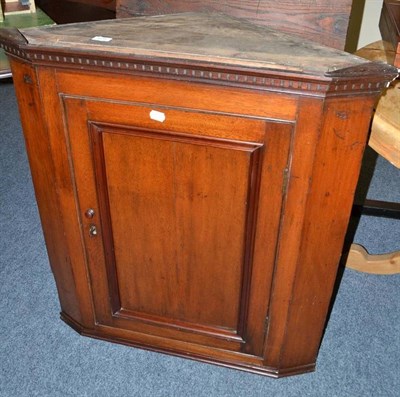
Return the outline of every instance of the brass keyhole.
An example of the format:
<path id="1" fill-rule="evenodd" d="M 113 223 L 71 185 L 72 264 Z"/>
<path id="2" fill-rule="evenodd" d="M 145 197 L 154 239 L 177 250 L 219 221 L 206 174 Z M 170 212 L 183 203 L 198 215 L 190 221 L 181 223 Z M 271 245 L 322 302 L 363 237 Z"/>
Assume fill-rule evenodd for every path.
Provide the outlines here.
<path id="1" fill-rule="evenodd" d="M 90 237 L 94 237 L 97 236 L 98 232 L 97 233 L 97 229 L 95 225 L 90 225 L 89 229 L 89 233 Z"/>

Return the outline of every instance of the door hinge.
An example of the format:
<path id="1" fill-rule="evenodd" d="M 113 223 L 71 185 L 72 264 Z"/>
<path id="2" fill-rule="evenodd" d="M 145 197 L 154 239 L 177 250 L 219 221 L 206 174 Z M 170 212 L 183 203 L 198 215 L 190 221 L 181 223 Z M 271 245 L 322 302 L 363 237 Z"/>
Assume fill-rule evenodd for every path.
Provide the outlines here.
<path id="1" fill-rule="evenodd" d="M 264 328 L 265 334 L 268 330 L 269 324 L 269 316 L 266 316 L 265 320 L 264 321 Z"/>
<path id="2" fill-rule="evenodd" d="M 283 177 L 282 192 L 285 193 L 286 193 L 287 188 L 288 184 L 289 176 L 289 168 L 285 168 L 283 172 Z"/>

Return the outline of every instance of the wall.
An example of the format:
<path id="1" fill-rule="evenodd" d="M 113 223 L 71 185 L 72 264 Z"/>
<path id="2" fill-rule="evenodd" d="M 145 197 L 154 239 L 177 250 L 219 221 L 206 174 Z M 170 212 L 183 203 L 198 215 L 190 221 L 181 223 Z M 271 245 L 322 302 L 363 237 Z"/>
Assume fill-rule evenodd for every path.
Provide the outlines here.
<path id="1" fill-rule="evenodd" d="M 345 49 L 349 52 L 353 52 L 362 47 L 376 41 L 381 40 L 381 35 L 379 29 L 379 22 L 383 1 L 384 0 L 353 0 L 352 8 L 349 25 Z"/>
<path id="2" fill-rule="evenodd" d="M 382 8 L 383 0 L 365 0 L 365 4 L 364 9 L 361 26 L 359 38 L 357 48 L 360 48 L 377 40 L 381 40 L 381 35 L 379 29 L 379 22 L 381 10 Z M 356 2 L 360 0 L 355 0 Z"/>

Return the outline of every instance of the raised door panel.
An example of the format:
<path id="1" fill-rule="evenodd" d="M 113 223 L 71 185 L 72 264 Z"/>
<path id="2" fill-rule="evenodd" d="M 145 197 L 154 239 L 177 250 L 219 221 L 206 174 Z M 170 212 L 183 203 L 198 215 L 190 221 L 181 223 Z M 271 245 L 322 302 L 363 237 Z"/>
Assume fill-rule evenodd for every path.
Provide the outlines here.
<path id="1" fill-rule="evenodd" d="M 243 235 L 247 217 L 255 212 L 247 203 L 249 193 L 254 188 L 242 182 L 251 180 L 250 175 L 257 172 L 257 145 L 234 144 L 219 146 L 219 140 L 210 139 L 201 141 L 175 136 L 167 136 L 143 131 L 94 128 L 93 134 L 102 135 L 103 157 L 97 167 L 104 167 L 105 175 L 100 193 L 108 197 L 119 297 L 118 310 L 126 315 L 169 322 L 177 321 L 190 327 L 191 323 L 236 333 L 239 321 L 239 310 L 244 246 L 249 236 Z"/>
<path id="2" fill-rule="evenodd" d="M 97 324 L 174 339 L 261 356 L 263 351 L 265 324 L 277 237 L 284 175 L 288 162 L 292 125 L 253 118 L 135 104 L 115 104 L 111 102 L 65 98 L 66 120 L 66 134 L 71 160 L 71 169 L 76 179 L 76 191 L 82 223 Z M 87 218 L 84 214 L 91 207 L 94 211 L 94 218 Z M 257 214 L 263 214 L 263 221 L 257 223 Z M 279 145 L 279 151 L 273 150 L 268 145 Z M 94 225 L 97 231 L 95 236 L 90 231 Z M 260 272 L 268 275 L 260 280 Z"/>

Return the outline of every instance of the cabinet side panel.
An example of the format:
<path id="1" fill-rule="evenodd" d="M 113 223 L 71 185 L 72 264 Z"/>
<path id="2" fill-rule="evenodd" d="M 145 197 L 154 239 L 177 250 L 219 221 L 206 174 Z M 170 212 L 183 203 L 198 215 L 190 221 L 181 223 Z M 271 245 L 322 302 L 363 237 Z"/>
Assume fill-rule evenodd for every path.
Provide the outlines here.
<path id="1" fill-rule="evenodd" d="M 64 239 L 64 230 L 62 225 L 57 191 L 55 187 L 55 174 L 52 153 L 50 147 L 47 127 L 42 114 L 42 106 L 35 69 L 26 64 L 11 60 L 14 84 L 18 101 L 20 114 L 35 192 L 50 263 L 57 286 L 62 311 L 77 320 L 81 320 L 75 285 L 71 269 L 70 259 Z"/>
<path id="2" fill-rule="evenodd" d="M 306 364 L 315 361 L 332 293 L 352 205 L 363 153 L 367 139 L 370 117 L 375 98 L 332 99 L 326 102 L 325 117 L 321 135 L 317 147 L 306 215 L 299 259 L 292 297 L 283 354 L 281 360 L 281 366 L 287 368 Z"/>
<path id="3" fill-rule="evenodd" d="M 63 243 L 66 249 L 66 255 L 75 288 L 75 302 L 80 306 L 80 324 L 88 329 L 94 326 L 94 317 L 89 282 L 89 277 L 86 265 L 86 253 L 83 242 L 80 225 L 81 221 L 79 212 L 74 179 L 75 177 L 70 158 L 69 145 L 65 132 L 64 110 L 59 96 L 58 85 L 54 69 L 41 68 L 38 75 L 41 91 L 41 98 L 43 110 L 43 116 L 48 130 L 48 143 L 50 150 L 53 154 L 54 178 L 52 189 L 57 191 L 60 212 L 56 221 L 63 227 Z"/>
<path id="4" fill-rule="evenodd" d="M 296 126 L 291 146 L 291 159 L 289 165 L 286 190 L 286 197 L 283 204 L 283 212 L 281 221 L 273 284 L 271 296 L 271 303 L 269 313 L 269 327 L 266 340 L 265 359 L 265 365 L 277 368 L 281 367 L 280 362 L 291 302 L 292 291 L 295 280 L 296 268 L 300 251 L 305 213 L 305 208 L 309 193 L 310 178 L 312 173 L 314 155 L 322 120 L 323 101 L 306 98 L 302 98 L 299 103 L 299 108 Z"/>

